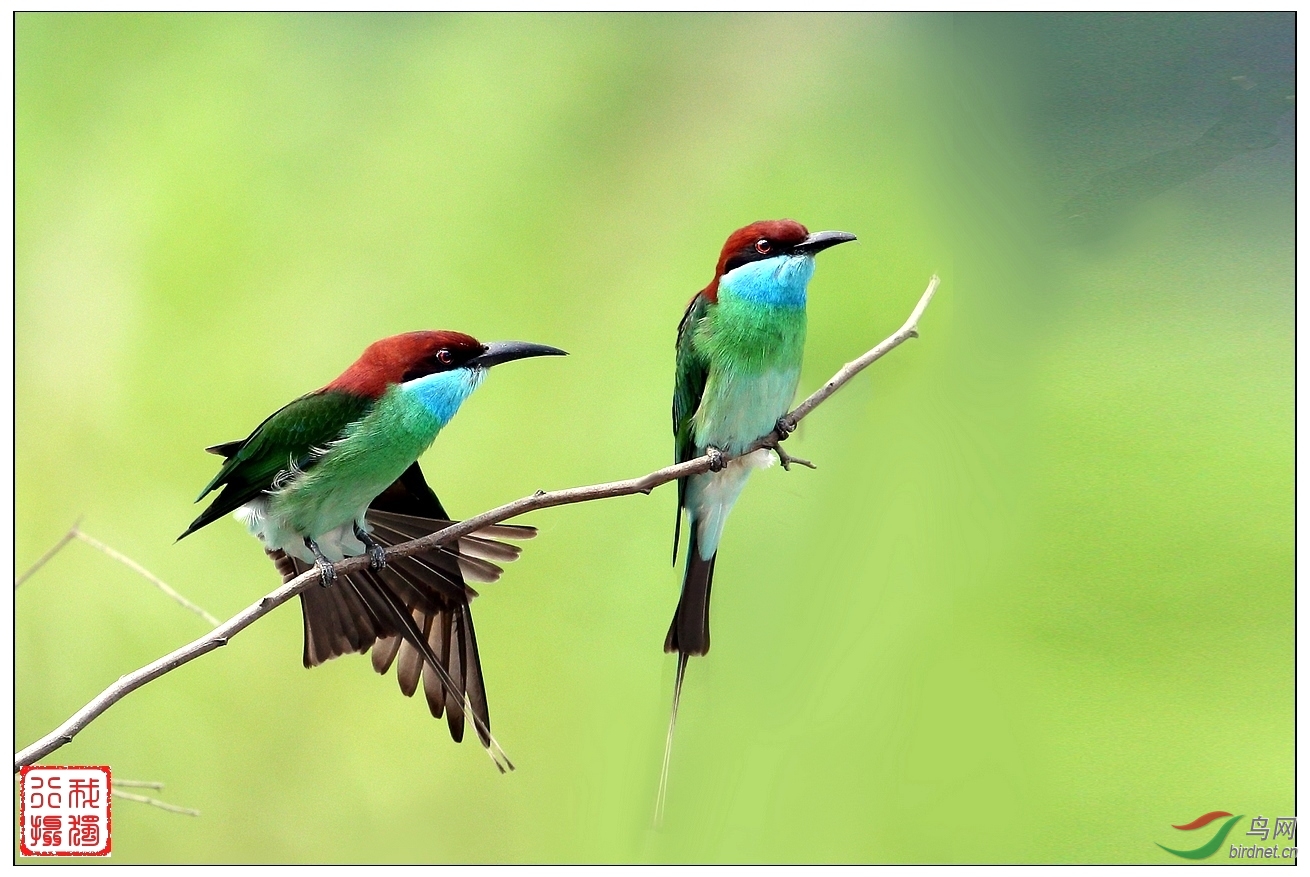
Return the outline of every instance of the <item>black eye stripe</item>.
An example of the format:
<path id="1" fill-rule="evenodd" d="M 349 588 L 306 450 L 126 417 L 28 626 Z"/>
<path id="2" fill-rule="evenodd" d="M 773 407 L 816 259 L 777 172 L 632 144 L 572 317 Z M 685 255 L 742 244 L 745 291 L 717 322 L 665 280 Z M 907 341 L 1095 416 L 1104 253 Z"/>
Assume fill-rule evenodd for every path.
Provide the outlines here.
<path id="1" fill-rule="evenodd" d="M 469 358 L 468 352 L 461 350 L 454 350 L 442 348 L 429 356 L 405 373 L 401 379 L 402 383 L 436 373 L 450 371 Z"/>
<path id="2" fill-rule="evenodd" d="M 737 268 L 754 261 L 759 261 L 787 254 L 792 249 L 788 245 L 766 239 L 761 239 L 746 246 L 740 251 L 729 258 L 725 264 L 723 273 L 726 274 Z M 757 247 L 762 240 L 768 248 L 768 252 L 760 253 Z"/>

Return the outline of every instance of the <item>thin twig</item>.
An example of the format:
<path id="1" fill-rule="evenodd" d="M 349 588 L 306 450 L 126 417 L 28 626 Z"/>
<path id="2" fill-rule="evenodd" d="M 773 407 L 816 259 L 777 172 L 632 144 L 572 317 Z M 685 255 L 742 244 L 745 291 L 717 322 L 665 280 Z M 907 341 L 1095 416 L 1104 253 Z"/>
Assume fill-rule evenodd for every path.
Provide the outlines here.
<path id="1" fill-rule="evenodd" d="M 207 611 L 188 600 L 158 577 L 133 560 L 82 531 L 75 526 L 71 532 L 72 537 L 85 543 L 126 566 L 149 581 L 167 596 L 189 611 L 201 617 L 213 627 L 217 627 L 221 622 Z"/>
<path id="2" fill-rule="evenodd" d="M 142 781 L 119 779 L 115 778 L 112 782 L 113 786 L 117 787 L 136 788 L 147 788 L 158 791 L 164 789 L 165 785 L 163 782 L 155 781 Z"/>
<path id="3" fill-rule="evenodd" d="M 200 811 L 166 803 L 155 798 L 119 791 L 116 788 L 113 792 L 113 798 L 137 802 L 145 804 L 173 813 L 195 817 L 201 816 Z M 120 784 L 115 782 L 115 786 Z"/>
<path id="4" fill-rule="evenodd" d="M 257 601 L 209 633 L 139 669 L 119 678 L 58 728 L 15 755 L 15 771 L 38 760 L 70 742 L 87 725 L 128 694 L 184 664 L 227 644 L 237 633 L 320 580 L 317 568 L 312 568 Z M 553 491 L 542 490 L 420 538 L 385 549 L 386 560 L 410 556 L 453 541 L 488 526 L 531 511 L 569 504 L 642 493 L 649 494 L 654 488 L 671 481 L 709 471 L 713 459 L 707 455 L 661 469 L 637 478 Z M 846 364 L 833 377 L 783 419 L 788 434 L 796 424 L 862 370 L 917 334 L 918 322 L 940 283 L 934 274 L 911 315 L 897 331 L 862 356 Z M 371 559 L 365 554 L 332 564 L 339 576 L 364 569 Z M 776 430 L 753 443 L 739 457 L 763 448 L 774 449 L 785 437 Z"/>
<path id="5" fill-rule="evenodd" d="M 27 570 L 15 579 L 15 590 L 42 567 L 70 542 L 75 539 L 81 520 L 80 516 L 70 530 L 65 533 L 56 544 L 43 555 Z"/>
<path id="6" fill-rule="evenodd" d="M 148 580 L 167 596 L 189 611 L 201 617 L 214 628 L 221 624 L 218 619 L 200 607 L 188 600 L 158 577 L 130 558 L 96 539 L 80 529 L 80 517 L 71 529 L 30 568 L 15 580 L 15 590 L 69 543 L 75 540 L 81 541 L 119 562 Z"/>

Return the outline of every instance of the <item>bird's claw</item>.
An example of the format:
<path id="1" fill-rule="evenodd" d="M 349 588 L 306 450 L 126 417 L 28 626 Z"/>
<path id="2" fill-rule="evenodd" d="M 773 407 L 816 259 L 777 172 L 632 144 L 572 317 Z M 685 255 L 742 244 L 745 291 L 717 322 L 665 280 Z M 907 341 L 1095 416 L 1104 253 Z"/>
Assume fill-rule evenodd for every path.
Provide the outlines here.
<path id="1" fill-rule="evenodd" d="M 386 567 L 387 561 L 384 548 L 356 523 L 354 529 L 355 535 L 366 548 L 369 561 L 369 570 L 376 572 Z"/>
<path id="2" fill-rule="evenodd" d="M 793 456 L 783 450 L 780 443 L 781 439 L 772 439 L 765 444 L 765 447 L 777 454 L 780 463 L 785 471 L 790 471 L 790 464 L 795 464 L 807 467 L 811 469 L 817 469 L 817 466 L 807 459 Z M 778 426 L 782 425 L 781 419 Z"/>
<path id="3" fill-rule="evenodd" d="M 336 572 L 331 561 L 323 554 L 315 542 L 310 537 L 304 537 L 304 543 L 315 558 L 315 566 L 319 574 L 321 586 L 325 588 L 331 587 L 334 583 L 336 578 Z"/>
<path id="4" fill-rule="evenodd" d="M 710 458 L 709 471 L 714 472 L 722 471 L 726 467 L 727 462 L 723 451 L 716 447 L 712 446 L 708 446 L 705 451 L 705 455 Z"/>
<path id="5" fill-rule="evenodd" d="M 320 557 L 314 562 L 320 578 L 320 585 L 324 588 L 329 588 L 335 583 L 336 577 L 336 572 L 332 564 L 324 558 Z"/>
<path id="6" fill-rule="evenodd" d="M 784 415 L 777 420 L 775 424 L 775 431 L 778 436 L 778 441 L 786 440 L 795 430 L 797 425 L 793 419 L 788 415 Z"/>

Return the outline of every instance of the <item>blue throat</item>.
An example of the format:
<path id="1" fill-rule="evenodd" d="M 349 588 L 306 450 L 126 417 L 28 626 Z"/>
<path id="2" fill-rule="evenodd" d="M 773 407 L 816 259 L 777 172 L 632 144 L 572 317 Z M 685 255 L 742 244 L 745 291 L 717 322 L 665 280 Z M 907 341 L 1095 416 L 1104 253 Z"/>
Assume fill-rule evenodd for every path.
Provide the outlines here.
<path id="1" fill-rule="evenodd" d="M 405 392 L 418 400 L 443 428 L 453 417 L 463 402 L 481 383 L 487 373 L 485 368 L 459 368 L 451 371 L 436 373 L 409 381 L 401 385 Z"/>
<path id="2" fill-rule="evenodd" d="M 734 297 L 755 304 L 789 308 L 803 309 L 806 304 L 807 285 L 814 272 L 814 258 L 810 255 L 782 256 L 748 263 L 738 267 L 724 275 L 720 282 L 720 288 L 725 289 Z"/>

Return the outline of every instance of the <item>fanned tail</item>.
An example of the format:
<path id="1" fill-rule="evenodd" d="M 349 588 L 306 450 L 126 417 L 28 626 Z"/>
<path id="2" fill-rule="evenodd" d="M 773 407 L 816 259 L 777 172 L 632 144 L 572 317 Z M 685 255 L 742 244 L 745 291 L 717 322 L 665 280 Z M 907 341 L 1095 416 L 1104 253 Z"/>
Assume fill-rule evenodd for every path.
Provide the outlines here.
<path id="1" fill-rule="evenodd" d="M 535 528 L 496 524 L 448 546 L 390 561 L 382 570 L 362 570 L 343 576 L 330 588 L 310 587 L 301 593 L 304 622 L 304 664 L 309 668 L 341 654 L 373 650 L 372 661 L 375 671 L 385 675 L 394 663 L 401 692 L 412 697 L 421 677 L 428 708 L 435 718 L 446 717 L 453 740 L 461 742 L 467 716 L 499 771 L 513 770 L 513 766 L 491 733 L 485 688 L 469 602 L 478 595 L 465 581 L 492 582 L 501 576 L 501 568 L 491 561 L 507 562 L 518 558 L 521 549 L 495 539 L 528 539 L 536 535 Z M 366 515 L 374 539 L 384 548 L 435 532 L 452 524 L 415 464 L 371 505 Z M 287 582 L 311 567 L 277 550 L 269 553 Z"/>
<path id="2" fill-rule="evenodd" d="M 667 793 L 667 782 L 672 748 L 680 701 L 681 690 L 690 653 L 682 652 L 679 656 L 669 725 L 667 734 L 660 779 L 657 795 L 655 818 L 655 828 L 659 829 L 662 825 Z"/>

